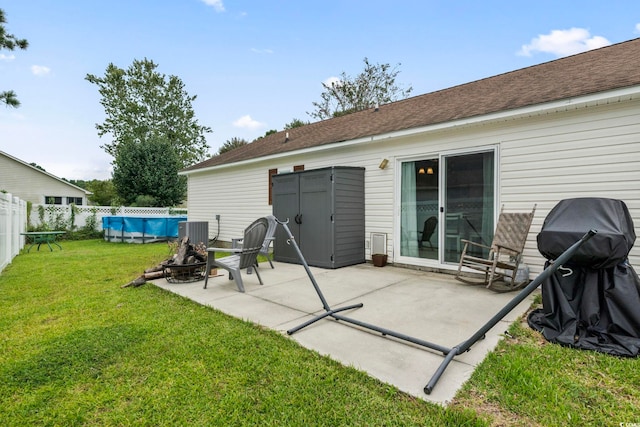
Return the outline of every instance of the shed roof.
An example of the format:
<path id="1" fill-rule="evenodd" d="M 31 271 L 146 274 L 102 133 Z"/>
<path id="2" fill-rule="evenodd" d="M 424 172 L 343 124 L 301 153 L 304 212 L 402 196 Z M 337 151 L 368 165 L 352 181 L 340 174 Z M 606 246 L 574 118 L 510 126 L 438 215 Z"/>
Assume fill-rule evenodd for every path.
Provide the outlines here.
<path id="1" fill-rule="evenodd" d="M 369 109 L 272 134 L 240 147 L 184 169 L 186 173 L 196 170 L 309 148 L 398 131 L 442 123 L 582 96 L 633 86 L 640 84 L 640 38 L 598 49 L 441 90 L 417 96 Z M 286 131 L 290 137 L 285 141 Z"/>

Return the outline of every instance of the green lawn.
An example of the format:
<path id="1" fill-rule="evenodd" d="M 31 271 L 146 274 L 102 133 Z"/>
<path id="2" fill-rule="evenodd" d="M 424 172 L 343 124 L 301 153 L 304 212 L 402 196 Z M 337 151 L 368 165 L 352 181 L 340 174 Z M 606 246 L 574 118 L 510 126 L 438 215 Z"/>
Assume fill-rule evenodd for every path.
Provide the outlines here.
<path id="1" fill-rule="evenodd" d="M 542 341 L 539 334 L 517 324 L 509 330 L 512 336 L 484 361 L 448 409 L 413 398 L 354 369 L 346 367 L 306 349 L 285 336 L 233 318 L 147 284 L 138 288 L 120 287 L 168 256 L 167 244 L 125 244 L 94 241 L 62 241 L 63 251 L 43 249 L 19 255 L 0 277 L 0 426 L 144 425 L 208 426 L 213 425 L 335 425 L 431 425 L 435 426 L 516 425 L 617 425 L 640 421 L 640 365 L 637 359 L 623 359 L 558 347 Z"/>

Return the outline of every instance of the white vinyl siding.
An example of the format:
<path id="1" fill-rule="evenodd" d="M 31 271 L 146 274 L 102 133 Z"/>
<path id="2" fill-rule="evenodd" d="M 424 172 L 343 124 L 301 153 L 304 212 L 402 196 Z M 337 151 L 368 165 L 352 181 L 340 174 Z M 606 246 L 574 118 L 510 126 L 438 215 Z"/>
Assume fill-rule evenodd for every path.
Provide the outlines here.
<path id="1" fill-rule="evenodd" d="M 36 204 L 43 204 L 47 203 L 45 197 L 61 197 L 61 204 L 66 204 L 67 197 L 81 198 L 83 202 L 83 206 L 87 204 L 87 196 L 85 191 L 52 175 L 34 168 L 15 159 L 4 155 L 0 152 L 0 189 L 8 192 L 26 201 Z"/>
<path id="2" fill-rule="evenodd" d="M 535 202 L 538 206 L 525 251 L 525 261 L 535 273 L 541 271 L 544 261 L 537 250 L 536 237 L 548 212 L 562 199 L 584 197 L 603 197 L 623 200 L 629 208 L 637 230 L 640 223 L 640 170 L 637 166 L 640 161 L 640 102 L 634 101 L 556 115 L 555 120 L 539 119 L 532 121 L 533 126 L 501 141 L 500 190 L 501 202 L 515 210 L 526 210 Z M 630 264 L 640 267 L 640 250 L 635 246 L 630 253 Z"/>
<path id="3" fill-rule="evenodd" d="M 624 200 L 630 210 L 637 230 L 640 223 L 640 120 L 640 101 L 631 99 L 602 105 L 591 104 L 586 107 L 524 115 L 505 117 L 489 122 L 480 120 L 459 126 L 437 127 L 365 139 L 361 141 L 331 144 L 311 151 L 249 162 L 242 165 L 218 167 L 211 171 L 196 171 L 189 173 L 189 220 L 209 221 L 211 238 L 216 234 L 215 214 L 221 214 L 221 240 L 227 241 L 242 234 L 242 230 L 256 218 L 271 213 L 271 207 L 268 203 L 268 170 L 291 171 L 294 165 L 304 165 L 306 170 L 329 166 L 354 166 L 365 167 L 365 201 L 366 255 L 370 256 L 370 236 L 372 232 L 386 233 L 389 259 L 394 261 L 395 235 L 398 214 L 397 189 L 400 184 L 397 169 L 401 161 L 438 156 L 445 153 L 463 152 L 480 148 L 496 148 L 498 161 L 496 165 L 497 185 L 496 194 L 497 208 L 504 204 L 506 209 L 512 211 L 528 211 L 537 203 L 536 213 L 525 251 L 525 260 L 534 275 L 541 271 L 545 259 L 537 252 L 536 237 L 548 212 L 559 200 L 578 197 L 606 197 Z M 630 264 L 640 267 L 640 249 L 635 246 L 630 255 Z M 390 160 L 385 170 L 378 167 L 383 158 Z"/>
<path id="4" fill-rule="evenodd" d="M 223 168 L 218 171 L 203 172 L 190 174 L 188 180 L 188 209 L 190 221 L 208 221 L 210 238 L 215 237 L 217 232 L 216 214 L 220 215 L 220 240 L 227 242 L 241 235 L 245 227 L 258 217 L 271 214 L 272 206 L 268 204 L 268 170 L 277 168 L 279 172 L 292 171 L 294 165 L 304 165 L 305 170 L 315 169 L 330 166 L 346 166 L 365 167 L 366 241 L 367 255 L 369 251 L 369 238 L 371 232 L 385 232 L 391 237 L 393 227 L 393 204 L 389 202 L 389 195 L 393 194 L 393 169 L 392 162 L 383 170 L 377 168 L 384 156 L 380 153 L 380 148 L 369 150 L 361 150 L 355 147 L 337 147 L 329 156 L 326 152 L 311 153 L 306 155 Z M 388 239 L 389 254 L 392 249 L 391 243 Z"/>

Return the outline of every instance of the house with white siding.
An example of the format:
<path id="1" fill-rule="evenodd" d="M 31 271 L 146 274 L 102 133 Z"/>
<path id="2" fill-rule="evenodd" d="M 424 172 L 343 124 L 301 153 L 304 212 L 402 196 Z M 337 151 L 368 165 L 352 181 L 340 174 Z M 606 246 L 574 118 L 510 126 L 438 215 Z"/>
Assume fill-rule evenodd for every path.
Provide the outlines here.
<path id="1" fill-rule="evenodd" d="M 43 170 L 29 164 L 4 152 L 0 151 L 0 191 L 9 193 L 33 204 L 46 204 L 67 205 L 74 204 L 78 206 L 86 205 L 91 192 L 74 185 Z"/>
<path id="2" fill-rule="evenodd" d="M 190 221 L 209 221 L 210 236 L 226 242 L 241 235 L 244 228 L 256 218 L 272 213 L 271 177 L 275 174 L 337 166 L 361 167 L 365 169 L 365 248 L 367 260 L 371 258 L 371 234 L 386 236 L 386 252 L 390 262 L 438 271 L 457 269 L 461 238 L 490 242 L 500 209 L 527 212 L 537 205 L 523 260 L 535 274 L 543 269 L 544 260 L 537 250 L 536 237 L 548 212 L 562 199 L 585 197 L 619 198 L 627 204 L 636 225 L 640 223 L 640 39 L 636 39 L 556 60 L 266 136 L 246 145 L 180 171 L 188 177 L 188 208 Z M 438 226 L 428 240 L 422 236 L 425 220 L 435 216 Z M 630 252 L 630 264 L 640 266 L 640 250 L 636 247 Z"/>

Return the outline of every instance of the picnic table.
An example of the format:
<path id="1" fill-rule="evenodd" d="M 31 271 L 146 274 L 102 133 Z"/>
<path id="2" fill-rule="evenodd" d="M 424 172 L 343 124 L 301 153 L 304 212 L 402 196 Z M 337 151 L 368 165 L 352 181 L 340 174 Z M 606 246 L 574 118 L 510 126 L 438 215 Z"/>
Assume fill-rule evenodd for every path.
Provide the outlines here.
<path id="1" fill-rule="evenodd" d="M 51 243 L 57 246 L 62 250 L 61 246 L 56 242 L 57 236 L 67 233 L 64 231 L 36 231 L 32 232 L 24 232 L 20 234 L 31 238 L 31 244 L 26 252 L 29 252 L 32 247 L 37 244 L 38 245 L 37 250 L 39 251 L 41 245 L 46 243 L 51 252 L 52 250 Z"/>

